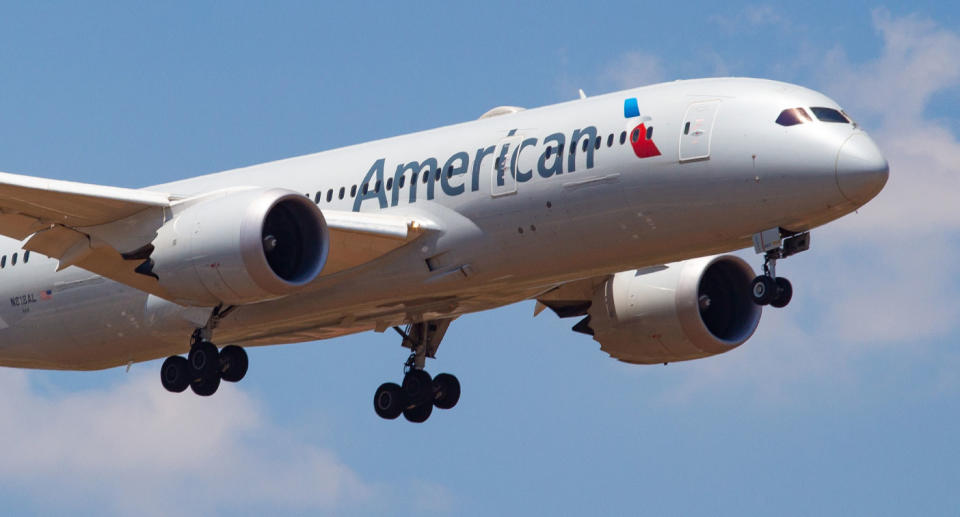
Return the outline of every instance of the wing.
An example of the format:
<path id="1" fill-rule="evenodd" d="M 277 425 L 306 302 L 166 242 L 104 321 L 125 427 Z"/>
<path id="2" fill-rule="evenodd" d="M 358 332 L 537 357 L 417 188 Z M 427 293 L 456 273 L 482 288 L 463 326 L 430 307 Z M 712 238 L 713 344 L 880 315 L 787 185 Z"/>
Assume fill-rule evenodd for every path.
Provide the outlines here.
<path id="1" fill-rule="evenodd" d="M 22 247 L 59 260 L 58 270 L 74 265 L 135 288 L 166 298 L 171 298 L 154 276 L 138 273 L 137 269 L 149 255 L 156 230 L 168 220 L 175 205 L 191 199 L 169 193 L 95 185 L 4 173 L 0 173 L 0 234 L 20 240 L 27 239 Z M 323 212 L 328 225 L 331 242 L 327 264 L 320 276 L 359 266 L 406 244 L 435 227 L 432 222 L 404 216 L 384 214 L 366 214 L 329 210 Z"/>

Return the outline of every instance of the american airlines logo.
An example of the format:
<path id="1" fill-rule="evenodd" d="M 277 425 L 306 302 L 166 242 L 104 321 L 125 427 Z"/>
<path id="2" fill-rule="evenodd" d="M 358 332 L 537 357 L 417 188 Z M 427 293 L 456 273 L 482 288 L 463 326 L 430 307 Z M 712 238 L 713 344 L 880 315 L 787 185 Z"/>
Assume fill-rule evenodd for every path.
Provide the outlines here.
<path id="1" fill-rule="evenodd" d="M 649 117 L 645 117 L 641 118 L 638 102 L 636 98 L 629 98 L 624 100 L 624 117 L 627 119 L 637 119 L 642 121 L 630 132 L 630 142 L 635 154 L 639 158 L 647 158 L 661 155 L 660 151 L 652 139 L 653 135 L 653 126 L 645 123 L 650 121 Z"/>

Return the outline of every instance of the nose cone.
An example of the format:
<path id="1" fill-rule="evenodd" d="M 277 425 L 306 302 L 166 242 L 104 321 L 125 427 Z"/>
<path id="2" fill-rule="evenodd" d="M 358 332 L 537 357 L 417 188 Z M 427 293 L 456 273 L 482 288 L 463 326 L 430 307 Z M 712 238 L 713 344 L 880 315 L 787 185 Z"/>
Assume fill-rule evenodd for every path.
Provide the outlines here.
<path id="1" fill-rule="evenodd" d="M 889 164 L 870 137 L 863 133 L 855 133 L 846 140 L 839 150 L 836 162 L 836 175 L 838 187 L 845 198 L 859 205 L 866 203 L 880 192 L 888 179 L 889 171 Z"/>

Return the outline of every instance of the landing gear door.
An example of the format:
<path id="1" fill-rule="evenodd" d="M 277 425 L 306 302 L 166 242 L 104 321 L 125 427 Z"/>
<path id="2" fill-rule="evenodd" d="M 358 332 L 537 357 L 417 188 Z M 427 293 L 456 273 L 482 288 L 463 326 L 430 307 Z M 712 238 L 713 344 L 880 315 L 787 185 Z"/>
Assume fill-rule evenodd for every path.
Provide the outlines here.
<path id="1" fill-rule="evenodd" d="M 518 152 L 524 137 L 520 135 L 513 135 L 499 141 L 494 151 L 494 157 L 490 171 L 491 197 L 499 197 L 517 193 L 517 184 Z"/>
<path id="2" fill-rule="evenodd" d="M 709 159 L 712 134 L 717 113 L 720 103 L 719 99 L 692 103 L 688 107 L 681 125 L 681 131 L 679 147 L 679 163 Z"/>

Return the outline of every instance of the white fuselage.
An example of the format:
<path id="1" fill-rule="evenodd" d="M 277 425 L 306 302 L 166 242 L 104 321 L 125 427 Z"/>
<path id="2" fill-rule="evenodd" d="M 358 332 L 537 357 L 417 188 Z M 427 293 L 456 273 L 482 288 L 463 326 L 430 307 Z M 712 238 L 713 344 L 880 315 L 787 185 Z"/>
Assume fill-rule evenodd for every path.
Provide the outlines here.
<path id="1" fill-rule="evenodd" d="M 302 291 L 279 299 L 239 307 L 216 328 L 216 341 L 221 344 L 264 345 L 319 339 L 417 321 L 451 317 L 531 298 L 563 282 L 747 247 L 753 234 L 776 226 L 793 231 L 808 230 L 855 210 L 883 187 L 837 169 L 842 145 L 855 135 L 864 135 L 855 125 L 817 121 L 788 127 L 774 123 L 784 108 L 838 105 L 823 95 L 801 87 L 754 79 L 714 79 L 667 83 L 568 102 L 147 188 L 187 196 L 234 186 L 283 187 L 315 198 L 320 209 L 413 214 L 442 228 L 365 265 L 319 278 Z M 137 290 L 74 267 L 55 272 L 58 261 L 33 253 L 25 263 L 20 242 L 3 238 L 0 254 L 8 258 L 0 272 L 0 365 L 63 369 L 96 369 L 186 352 L 192 330 L 202 323 L 202 310 L 177 307 Z M 660 154 L 640 158 L 650 147 L 636 151 L 630 140 L 641 123 Z M 638 114 L 624 104 L 635 97 Z"/>

